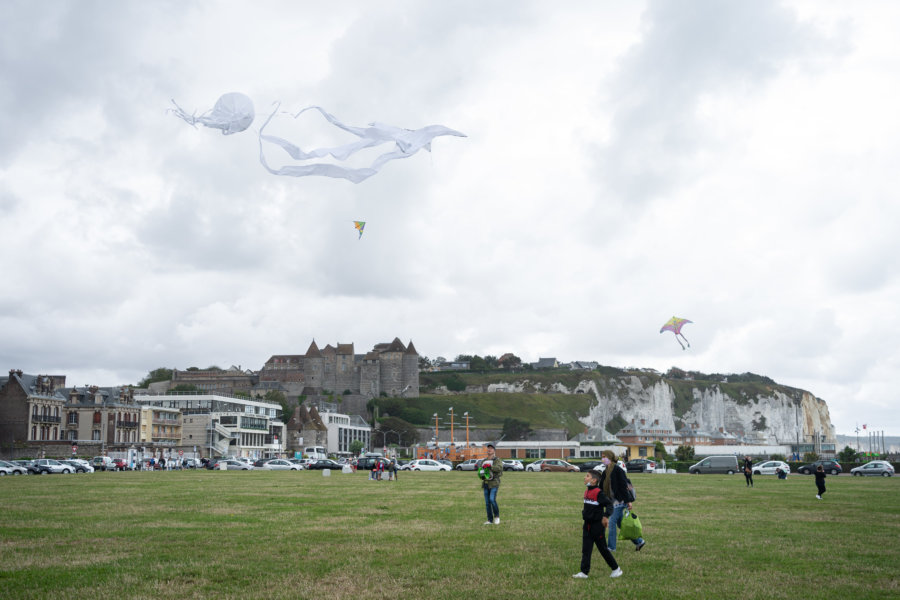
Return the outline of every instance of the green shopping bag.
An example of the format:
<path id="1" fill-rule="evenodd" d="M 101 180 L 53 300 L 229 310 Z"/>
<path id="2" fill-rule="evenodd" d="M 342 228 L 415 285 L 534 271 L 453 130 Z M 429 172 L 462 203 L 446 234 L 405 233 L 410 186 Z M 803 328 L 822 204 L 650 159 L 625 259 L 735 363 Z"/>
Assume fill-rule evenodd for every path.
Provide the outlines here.
<path id="1" fill-rule="evenodd" d="M 618 530 L 618 539 L 625 540 L 634 540 L 642 537 L 642 526 L 640 520 L 636 514 L 626 509 L 623 513 L 621 524 Z"/>

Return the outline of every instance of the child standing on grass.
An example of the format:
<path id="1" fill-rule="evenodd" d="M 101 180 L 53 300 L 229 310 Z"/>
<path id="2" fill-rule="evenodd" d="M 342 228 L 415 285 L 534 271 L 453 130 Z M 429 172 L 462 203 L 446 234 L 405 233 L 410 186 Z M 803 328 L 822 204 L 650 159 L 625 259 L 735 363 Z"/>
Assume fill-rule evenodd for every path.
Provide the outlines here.
<path id="1" fill-rule="evenodd" d="M 825 485 L 825 481 L 826 475 L 824 471 L 824 467 L 820 464 L 817 468 L 815 475 L 815 481 L 817 489 L 817 493 L 816 498 L 821 500 L 823 495 L 826 491 Z"/>
<path id="2" fill-rule="evenodd" d="M 623 573 L 612 554 L 607 547 L 605 536 L 605 529 L 612 514 L 612 501 L 604 494 L 600 484 L 600 473 L 592 470 L 586 473 L 584 480 L 587 488 L 584 494 L 582 515 L 583 520 L 581 571 L 572 577 L 577 578 L 587 578 L 590 570 L 593 546 L 596 545 L 601 555 L 612 570 L 610 577 L 620 577 Z"/>

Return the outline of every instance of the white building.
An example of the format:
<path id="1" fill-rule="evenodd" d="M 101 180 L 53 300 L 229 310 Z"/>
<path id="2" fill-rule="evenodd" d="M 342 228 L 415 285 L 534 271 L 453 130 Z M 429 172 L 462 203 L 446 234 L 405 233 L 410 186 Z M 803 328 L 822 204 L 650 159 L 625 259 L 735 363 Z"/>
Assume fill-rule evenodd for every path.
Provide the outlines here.
<path id="1" fill-rule="evenodd" d="M 141 405 L 180 409 L 182 416 L 181 447 L 195 452 L 201 456 L 213 457 L 231 455 L 239 457 L 258 458 L 280 456 L 284 454 L 285 427 L 280 415 L 281 405 L 258 400 L 214 394 L 210 395 L 188 394 L 144 395 L 135 394 L 135 401 Z"/>
<path id="2" fill-rule="evenodd" d="M 364 450 L 369 448 L 372 430 L 371 426 L 359 415 L 349 415 L 333 412 L 322 412 L 320 416 L 327 429 L 327 438 L 326 449 L 329 454 L 343 455 L 351 452 L 350 447 L 353 441 L 358 440 L 362 442 Z"/>

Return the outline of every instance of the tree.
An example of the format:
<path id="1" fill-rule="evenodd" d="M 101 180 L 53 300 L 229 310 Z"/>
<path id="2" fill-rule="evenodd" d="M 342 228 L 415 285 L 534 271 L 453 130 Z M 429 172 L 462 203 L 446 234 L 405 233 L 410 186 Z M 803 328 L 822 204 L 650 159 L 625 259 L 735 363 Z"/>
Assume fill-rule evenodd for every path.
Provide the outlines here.
<path id="1" fill-rule="evenodd" d="M 655 441 L 655 457 L 659 459 L 665 460 L 667 458 L 667 454 L 664 445 L 662 441 Z"/>
<path id="2" fill-rule="evenodd" d="M 432 367 L 432 361 L 426 356 L 420 355 L 418 359 L 418 366 L 419 370 L 426 370 Z"/>
<path id="3" fill-rule="evenodd" d="M 787 460 L 785 456 L 779 453 L 775 453 L 775 454 L 770 455 L 769 460 L 787 462 Z"/>
<path id="4" fill-rule="evenodd" d="M 484 362 L 489 369 L 496 369 L 498 366 L 498 361 L 497 357 L 489 355 L 484 356 Z"/>
<path id="5" fill-rule="evenodd" d="M 282 409 L 282 419 L 284 423 L 292 417 L 294 404 L 288 401 L 284 393 L 278 390 L 270 390 L 266 392 L 263 400 L 267 402 L 280 405 Z"/>
<path id="6" fill-rule="evenodd" d="M 350 445 L 350 452 L 355 455 L 359 455 L 364 448 L 363 442 L 359 440 L 353 440 Z"/>
<path id="7" fill-rule="evenodd" d="M 804 462 L 809 463 L 819 460 L 819 458 L 817 454 L 813 452 L 806 452 L 803 456 L 803 460 Z"/>
<path id="8" fill-rule="evenodd" d="M 157 368 L 157 369 L 150 371 L 147 376 L 138 383 L 136 387 L 141 388 L 147 388 L 150 383 L 168 381 L 172 381 L 173 370 L 165 368 Z"/>
<path id="9" fill-rule="evenodd" d="M 519 420 L 508 416 L 504 421 L 502 430 L 504 439 L 511 440 L 523 440 L 529 436 L 532 432 L 529 422 Z"/>
<path id="10" fill-rule="evenodd" d="M 692 446 L 688 445 L 680 445 L 675 451 L 675 456 L 677 460 L 682 461 L 690 461 L 694 459 L 695 454 L 695 450 Z"/>
<path id="11" fill-rule="evenodd" d="M 506 353 L 501 356 L 497 361 L 499 367 L 503 369 L 509 370 L 513 370 L 521 367 L 522 363 L 521 359 L 517 356 L 512 353 Z"/>
<path id="12" fill-rule="evenodd" d="M 844 463 L 853 463 L 858 462 L 859 458 L 859 454 L 854 449 L 849 446 L 847 446 L 838 453 L 839 462 Z"/>

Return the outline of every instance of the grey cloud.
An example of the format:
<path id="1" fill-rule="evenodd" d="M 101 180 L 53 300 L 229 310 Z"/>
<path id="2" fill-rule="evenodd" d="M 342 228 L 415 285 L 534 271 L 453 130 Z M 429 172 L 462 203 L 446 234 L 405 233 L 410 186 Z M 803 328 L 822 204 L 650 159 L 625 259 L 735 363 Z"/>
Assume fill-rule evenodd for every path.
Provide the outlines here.
<path id="1" fill-rule="evenodd" d="M 601 151 L 598 166 L 606 183 L 619 195 L 633 201 L 645 201 L 662 192 L 669 183 L 682 181 L 693 173 L 693 164 L 701 152 L 715 154 L 720 143 L 714 132 L 709 132 L 697 115 L 698 104 L 706 94 L 753 94 L 791 63 L 810 58 L 833 57 L 846 49 L 845 45 L 800 22 L 788 8 L 775 2 L 725 3 L 708 0 L 688 3 L 651 1 L 644 19 L 642 41 L 623 58 L 608 93 L 614 111 L 611 140 Z"/>

